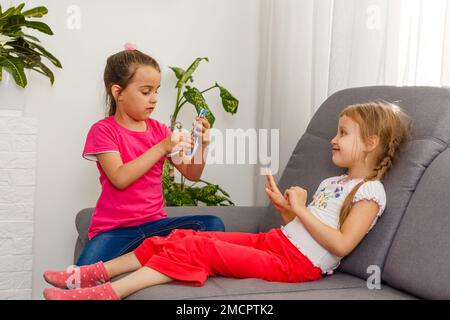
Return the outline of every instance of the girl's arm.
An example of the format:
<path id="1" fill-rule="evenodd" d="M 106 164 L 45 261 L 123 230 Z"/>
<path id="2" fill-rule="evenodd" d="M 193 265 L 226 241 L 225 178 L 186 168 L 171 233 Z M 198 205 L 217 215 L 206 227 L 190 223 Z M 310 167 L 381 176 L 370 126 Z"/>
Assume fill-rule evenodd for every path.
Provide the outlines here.
<path id="1" fill-rule="evenodd" d="M 196 155 L 193 156 L 189 163 L 176 163 L 172 162 L 174 166 L 183 176 L 189 180 L 194 181 L 198 181 L 200 178 L 206 164 L 206 155 L 208 151 L 208 143 L 206 143 L 197 149 Z M 198 164 L 196 159 L 199 159 Z M 205 157 L 202 156 L 205 155 Z"/>
<path id="2" fill-rule="evenodd" d="M 375 202 L 366 200 L 360 201 L 354 204 L 350 212 L 341 229 L 342 230 L 335 229 L 323 223 L 307 209 L 305 205 L 306 197 L 306 190 L 299 187 L 294 187 L 287 191 L 289 202 L 293 211 L 310 234 L 318 243 L 335 255 L 339 257 L 343 257 L 349 254 L 357 246 L 367 233 L 378 212 L 379 208 Z"/>
<path id="3" fill-rule="evenodd" d="M 105 153 L 97 154 L 96 157 L 109 180 L 116 188 L 123 190 L 140 178 L 165 155 L 172 150 L 172 147 L 177 143 L 169 136 L 145 152 L 137 158 L 124 164 L 119 154 L 117 153 Z"/>
<path id="4" fill-rule="evenodd" d="M 207 118 L 201 117 L 197 117 L 195 121 L 201 121 L 202 125 L 197 128 L 201 132 L 200 137 L 201 144 L 198 148 L 195 155 L 194 154 L 192 158 L 189 163 L 175 163 L 170 159 L 175 168 L 186 178 L 192 181 L 198 181 L 200 178 L 205 166 L 208 151 L 209 141 L 209 133 L 210 125 Z"/>

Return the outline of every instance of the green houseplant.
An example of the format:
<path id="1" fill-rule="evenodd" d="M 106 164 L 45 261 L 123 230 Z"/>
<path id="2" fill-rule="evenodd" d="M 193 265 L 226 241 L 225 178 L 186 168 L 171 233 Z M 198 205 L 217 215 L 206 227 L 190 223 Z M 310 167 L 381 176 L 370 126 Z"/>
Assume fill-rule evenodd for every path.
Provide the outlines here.
<path id="1" fill-rule="evenodd" d="M 200 203 L 210 206 L 221 206 L 234 205 L 230 198 L 229 194 L 218 185 L 204 180 L 200 180 L 190 185 L 186 185 L 184 177 L 181 177 L 181 182 L 175 182 L 173 165 L 167 160 L 164 165 L 163 178 L 163 189 L 166 206 L 196 206 Z M 174 111 L 171 117 L 170 127 L 173 132 L 177 123 L 177 117 L 181 108 L 187 104 L 194 106 L 197 114 L 203 107 L 207 112 L 206 116 L 212 128 L 215 121 L 214 115 L 202 94 L 214 89 L 218 89 L 220 96 L 223 109 L 230 114 L 234 114 L 237 112 L 239 101 L 225 88 L 216 83 L 212 86 L 202 91 L 187 84 L 193 82 L 193 74 L 202 60 L 209 61 L 207 57 L 194 59 L 194 61 L 186 70 L 178 67 L 170 67 L 178 80 L 175 87 L 177 91 L 176 101 Z M 196 186 L 200 183 L 203 186 Z"/>
<path id="2" fill-rule="evenodd" d="M 0 5 L 0 82 L 2 78 L 2 70 L 5 69 L 11 73 L 17 85 L 23 88 L 27 85 L 27 78 L 24 69 L 30 69 L 42 74 L 49 78 L 52 85 L 54 82 L 54 76 L 52 71 L 43 63 L 42 58 L 44 57 L 50 61 L 55 67 L 63 68 L 59 60 L 38 43 L 39 39 L 33 36 L 26 34 L 21 30 L 24 28 L 30 28 L 49 35 L 53 35 L 52 31 L 48 25 L 42 22 L 28 19 L 40 18 L 49 12 L 47 8 L 42 6 L 23 11 L 25 4 L 23 3 L 15 7 L 9 8 L 4 12 Z"/>

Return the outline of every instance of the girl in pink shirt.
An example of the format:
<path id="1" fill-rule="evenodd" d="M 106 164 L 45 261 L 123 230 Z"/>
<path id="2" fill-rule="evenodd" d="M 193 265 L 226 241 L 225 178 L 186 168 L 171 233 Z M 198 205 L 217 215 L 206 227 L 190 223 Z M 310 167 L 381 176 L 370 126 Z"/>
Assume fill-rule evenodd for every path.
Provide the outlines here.
<path id="1" fill-rule="evenodd" d="M 183 157 L 183 152 L 192 146 L 192 137 L 185 133 L 173 133 L 165 125 L 150 117 L 156 106 L 161 77 L 159 65 L 153 58 L 137 50 L 129 48 L 109 57 L 104 72 L 104 80 L 109 108 L 109 116 L 92 125 L 88 134 L 82 155 L 85 159 L 95 161 L 100 174 L 100 182 L 102 190 L 94 211 L 88 233 L 89 241 L 77 262 L 78 266 L 91 264 L 97 262 L 110 260 L 133 250 L 146 238 L 152 236 L 165 236 L 175 229 L 190 229 L 206 231 L 224 231 L 224 224 L 219 217 L 208 215 L 194 215 L 169 218 L 165 212 L 162 188 L 162 174 L 164 161 L 169 158 L 183 176 L 190 180 L 198 180 L 204 168 L 208 146 L 207 131 L 210 126 L 206 117 L 196 118 L 203 124 L 197 128 L 202 144 L 197 152 L 202 154 L 196 155 L 190 161 L 173 161 L 169 155 L 174 150 L 179 150 L 178 156 Z"/>

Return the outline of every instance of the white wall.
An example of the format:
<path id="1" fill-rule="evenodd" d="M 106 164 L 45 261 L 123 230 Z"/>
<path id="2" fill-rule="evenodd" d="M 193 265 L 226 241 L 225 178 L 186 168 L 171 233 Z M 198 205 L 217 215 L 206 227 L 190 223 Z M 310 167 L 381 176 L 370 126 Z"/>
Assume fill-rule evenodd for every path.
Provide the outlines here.
<path id="1" fill-rule="evenodd" d="M 32 248 L 35 188 L 36 152 L 37 124 L 35 118 L 29 118 L 18 116 L 5 116 L 5 110 L 0 110 L 0 300 L 13 299 L 30 299 L 32 283 L 32 264 L 33 252 Z M 6 77 L 2 79 L 2 84 L 6 82 Z M 0 103 L 4 107 L 1 98 Z"/>
<path id="2" fill-rule="evenodd" d="M 81 153 L 89 127 L 104 116 L 102 73 L 108 56 L 122 49 L 122 45 L 128 41 L 136 43 L 141 50 L 155 57 L 162 67 L 162 85 L 154 118 L 167 123 L 175 100 L 175 79 L 167 65 L 186 67 L 198 56 L 208 56 L 211 62 L 201 64 L 194 76 L 199 86 L 205 88 L 216 81 L 229 89 L 240 101 L 239 111 L 234 117 L 221 110 L 218 98 L 208 100 L 215 111 L 217 128 L 254 128 L 256 115 L 259 33 L 259 0 L 234 0 L 220 1 L 197 0 L 107 1 L 103 0 L 89 1 L 43 0 L 38 2 L 50 9 L 46 21 L 56 34 L 51 37 L 39 35 L 45 47 L 61 60 L 64 70 L 54 69 L 56 80 L 53 87 L 49 86 L 48 80 L 39 74 L 31 74 L 27 88 L 25 115 L 38 118 L 37 163 L 35 213 L 35 230 L 33 246 L 33 298 L 40 299 L 45 284 L 42 278 L 43 270 L 64 268 L 72 263 L 76 233 L 74 222 L 76 213 L 83 208 L 94 206 L 100 191 L 97 170 L 94 163 L 82 159 Z M 218 183 L 228 191 L 237 205 L 250 205 L 254 204 L 253 187 L 253 165 L 222 165 L 206 167 L 203 178 Z M 68 8 L 73 3 L 81 9 L 81 30 L 71 30 L 67 28 Z M 189 125 L 194 114 L 187 107 L 181 114 L 182 121 Z"/>

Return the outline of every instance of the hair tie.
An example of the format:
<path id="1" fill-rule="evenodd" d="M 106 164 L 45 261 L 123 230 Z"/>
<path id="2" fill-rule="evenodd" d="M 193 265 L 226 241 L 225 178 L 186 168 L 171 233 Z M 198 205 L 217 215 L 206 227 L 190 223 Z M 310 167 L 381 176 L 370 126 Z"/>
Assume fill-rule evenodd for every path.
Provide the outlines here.
<path id="1" fill-rule="evenodd" d="M 128 42 L 124 44 L 124 48 L 126 51 L 130 51 L 137 50 L 137 46 L 134 43 Z"/>

